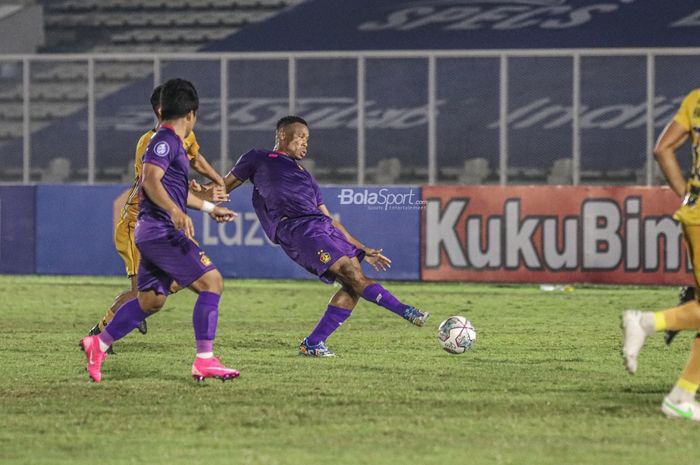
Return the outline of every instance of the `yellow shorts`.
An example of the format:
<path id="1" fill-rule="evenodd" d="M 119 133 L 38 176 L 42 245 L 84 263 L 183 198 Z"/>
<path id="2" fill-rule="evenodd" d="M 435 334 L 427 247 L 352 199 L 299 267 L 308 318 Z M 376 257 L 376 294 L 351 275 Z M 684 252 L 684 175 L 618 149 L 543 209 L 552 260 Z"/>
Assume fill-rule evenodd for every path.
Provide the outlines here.
<path id="1" fill-rule="evenodd" d="M 116 249 L 125 263 L 126 272 L 129 277 L 137 274 L 137 272 L 140 256 L 139 252 L 135 244 L 134 234 L 136 222 L 126 219 L 122 219 L 117 224 L 115 228 L 114 239 Z"/>
<path id="2" fill-rule="evenodd" d="M 683 234 L 693 267 L 693 272 L 696 285 L 696 288 L 700 289 L 700 226 L 682 224 Z"/>
<path id="3" fill-rule="evenodd" d="M 675 212 L 674 217 L 677 220 L 684 226 L 695 226 L 700 225 L 700 181 L 693 180 L 689 180 L 687 184 L 687 192 L 683 199 L 681 207 Z"/>

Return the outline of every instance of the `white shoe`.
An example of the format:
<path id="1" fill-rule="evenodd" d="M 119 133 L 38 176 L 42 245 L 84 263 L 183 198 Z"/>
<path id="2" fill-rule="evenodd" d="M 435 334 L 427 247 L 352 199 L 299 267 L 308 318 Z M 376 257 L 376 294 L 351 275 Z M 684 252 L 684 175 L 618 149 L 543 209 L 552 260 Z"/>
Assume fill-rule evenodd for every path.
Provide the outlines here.
<path id="1" fill-rule="evenodd" d="M 682 418 L 700 422 L 700 404 L 694 400 L 676 403 L 671 400 L 669 396 L 666 396 L 663 401 L 661 408 L 662 412 L 669 418 Z"/>
<path id="2" fill-rule="evenodd" d="M 637 358 L 640 351 L 644 344 L 647 335 L 641 324 L 642 312 L 637 310 L 628 310 L 623 312 L 622 318 L 623 340 L 623 346 L 622 353 L 627 371 L 631 374 L 635 374 L 637 370 Z"/>

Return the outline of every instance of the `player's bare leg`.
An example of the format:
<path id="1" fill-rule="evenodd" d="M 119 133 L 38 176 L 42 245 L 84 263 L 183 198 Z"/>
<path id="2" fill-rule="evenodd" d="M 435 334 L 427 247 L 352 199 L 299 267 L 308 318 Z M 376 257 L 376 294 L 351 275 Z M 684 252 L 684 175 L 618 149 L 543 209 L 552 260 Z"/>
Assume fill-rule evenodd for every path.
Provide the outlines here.
<path id="1" fill-rule="evenodd" d="M 178 292 L 183 289 L 177 282 L 173 281 L 171 285 L 169 290 L 170 294 L 174 294 Z"/>
<path id="2" fill-rule="evenodd" d="M 690 357 L 681 375 L 672 389 L 662 402 L 661 410 L 667 416 L 671 418 L 679 418 L 700 421 L 700 404 L 695 400 L 700 382 L 700 336 L 696 335 L 692 345 Z"/>
<path id="3" fill-rule="evenodd" d="M 218 318 L 220 297 L 223 292 L 223 278 L 217 269 L 209 270 L 188 287 L 199 295 L 193 310 L 193 322 L 196 344 L 196 356 L 192 368 L 192 376 L 197 381 L 202 381 L 207 378 L 217 378 L 223 381 L 235 378 L 241 374 L 238 370 L 225 367 L 213 353 L 213 346 L 216 334 L 216 329 Z"/>
<path id="4" fill-rule="evenodd" d="M 366 300 L 383 307 L 402 317 L 417 326 L 423 326 L 430 315 L 428 312 L 423 312 L 412 306 L 404 304 L 400 301 L 380 284 L 372 279 L 367 278 L 364 274 L 357 258 L 344 256 L 337 260 L 329 269 L 338 279 L 342 283 L 353 290 L 357 294 Z"/>
<path id="5" fill-rule="evenodd" d="M 680 289 L 679 296 L 679 306 L 696 298 L 696 288 L 693 286 L 685 286 Z M 666 345 L 670 345 L 675 337 L 680 331 L 665 330 L 664 339 Z M 696 336 L 700 336 L 698 332 Z"/>
<path id="6" fill-rule="evenodd" d="M 622 352 L 627 370 L 632 374 L 636 372 L 638 355 L 644 345 L 646 338 L 657 332 L 668 330 L 680 331 L 685 330 L 697 330 L 700 326 L 700 302 L 695 299 L 682 305 L 658 312 L 643 312 L 636 310 L 627 310 L 622 314 L 623 346 Z"/>
<path id="7" fill-rule="evenodd" d="M 324 357 L 334 356 L 335 354 L 326 346 L 325 342 L 329 336 L 341 326 L 343 322 L 348 319 L 360 299 L 360 295 L 347 285 L 342 285 L 342 288 L 334 294 L 329 303 L 324 314 L 317 324 L 313 331 L 301 342 L 299 349 L 299 354 L 307 356 Z"/>

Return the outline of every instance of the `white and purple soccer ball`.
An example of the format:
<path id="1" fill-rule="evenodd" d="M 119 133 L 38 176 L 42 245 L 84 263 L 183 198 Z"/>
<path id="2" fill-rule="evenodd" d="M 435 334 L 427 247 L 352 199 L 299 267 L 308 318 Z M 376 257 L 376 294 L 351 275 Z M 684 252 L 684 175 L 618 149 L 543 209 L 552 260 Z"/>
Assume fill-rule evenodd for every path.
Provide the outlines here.
<path id="1" fill-rule="evenodd" d="M 461 354 L 471 349 L 476 340 L 476 331 L 471 322 L 462 316 L 452 316 L 441 323 L 438 329 L 438 340 L 442 348 L 446 351 L 452 354 Z"/>

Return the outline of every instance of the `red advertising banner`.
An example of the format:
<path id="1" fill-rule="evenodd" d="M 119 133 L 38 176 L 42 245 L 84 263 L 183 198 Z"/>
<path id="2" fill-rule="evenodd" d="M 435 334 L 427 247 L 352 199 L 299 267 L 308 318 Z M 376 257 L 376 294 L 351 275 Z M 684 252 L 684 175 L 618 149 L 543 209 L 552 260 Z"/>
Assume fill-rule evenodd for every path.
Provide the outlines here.
<path id="1" fill-rule="evenodd" d="M 421 279 L 429 281 L 473 281 L 496 282 L 642 284 L 691 284 L 693 280 L 680 226 L 672 217 L 681 201 L 669 188 L 655 187 L 542 186 L 423 186 L 422 195 L 425 204 L 421 220 Z"/>

